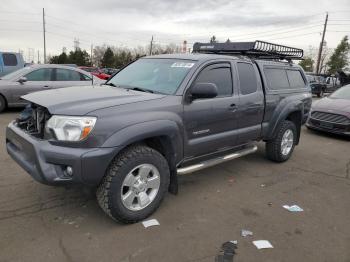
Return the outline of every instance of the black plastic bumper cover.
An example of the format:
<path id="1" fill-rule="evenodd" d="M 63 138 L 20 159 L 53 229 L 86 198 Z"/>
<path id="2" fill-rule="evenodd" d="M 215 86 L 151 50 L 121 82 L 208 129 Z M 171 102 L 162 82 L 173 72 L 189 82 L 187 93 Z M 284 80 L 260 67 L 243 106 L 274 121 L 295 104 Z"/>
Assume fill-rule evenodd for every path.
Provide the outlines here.
<path id="1" fill-rule="evenodd" d="M 317 130 L 325 132 L 343 135 L 348 136 L 350 136 L 350 124 L 345 125 L 341 124 L 333 123 L 329 123 L 317 120 L 312 118 L 308 118 L 306 125 L 308 128 Z"/>
<path id="2" fill-rule="evenodd" d="M 91 186 L 97 186 L 103 177 L 107 169 L 109 164 L 118 152 L 118 148 L 78 148 L 64 147 L 53 145 L 48 140 L 41 140 L 31 136 L 17 127 L 11 122 L 6 129 L 6 143 L 7 151 L 12 158 L 27 172 L 36 180 L 44 184 L 55 185 L 76 183 Z M 70 165 L 73 169 L 73 175 L 70 177 L 65 174 L 65 168 Z"/>

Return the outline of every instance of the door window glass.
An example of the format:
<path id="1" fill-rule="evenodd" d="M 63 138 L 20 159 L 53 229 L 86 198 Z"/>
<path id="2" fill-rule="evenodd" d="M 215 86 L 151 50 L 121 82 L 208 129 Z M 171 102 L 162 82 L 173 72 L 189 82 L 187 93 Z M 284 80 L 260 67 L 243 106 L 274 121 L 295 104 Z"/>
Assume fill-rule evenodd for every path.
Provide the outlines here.
<path id="1" fill-rule="evenodd" d="M 27 81 L 51 81 L 51 75 L 52 69 L 42 68 L 44 69 L 39 69 L 27 74 L 27 75 L 24 76 L 27 78 Z"/>
<path id="2" fill-rule="evenodd" d="M 296 70 L 287 70 L 287 74 L 288 78 L 291 88 L 305 88 L 305 83 L 300 71 Z"/>
<path id="3" fill-rule="evenodd" d="M 275 90 L 288 89 L 290 88 L 289 83 L 287 77 L 286 71 L 283 69 L 270 68 L 266 68 L 265 70 L 264 68 L 265 75 L 267 79 L 269 89 Z"/>
<path id="4" fill-rule="evenodd" d="M 17 66 L 17 59 L 15 54 L 5 53 L 3 55 L 2 53 L 3 61 L 5 66 Z"/>
<path id="5" fill-rule="evenodd" d="M 64 69 L 57 68 L 56 71 L 56 81 L 80 81 L 81 79 L 80 73 L 72 70 Z"/>
<path id="6" fill-rule="evenodd" d="M 254 69 L 252 64 L 244 63 L 237 63 L 237 67 L 239 76 L 240 86 L 240 93 L 244 95 L 254 93 L 257 91 L 257 82 L 256 73 Z"/>
<path id="7" fill-rule="evenodd" d="M 216 85 L 218 90 L 218 96 L 220 97 L 227 96 L 231 96 L 233 88 L 232 83 L 232 79 L 231 70 L 229 66 L 229 64 L 220 64 L 216 65 L 212 65 L 207 67 L 203 70 L 200 73 L 195 82 L 196 83 L 212 83 Z"/>

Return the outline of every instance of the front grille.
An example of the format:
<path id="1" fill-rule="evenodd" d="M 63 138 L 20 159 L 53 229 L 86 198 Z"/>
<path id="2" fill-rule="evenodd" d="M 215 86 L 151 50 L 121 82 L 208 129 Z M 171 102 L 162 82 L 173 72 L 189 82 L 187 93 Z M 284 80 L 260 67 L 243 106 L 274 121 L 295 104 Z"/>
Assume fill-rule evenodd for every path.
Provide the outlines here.
<path id="1" fill-rule="evenodd" d="M 321 121 L 331 122 L 332 123 L 341 124 L 345 125 L 350 124 L 350 119 L 345 116 L 337 114 L 323 112 L 315 111 L 311 113 L 311 118 Z"/>
<path id="2" fill-rule="evenodd" d="M 26 132 L 38 138 L 44 138 L 44 131 L 46 122 L 50 117 L 50 115 L 47 109 L 43 107 L 35 105 L 36 104 L 29 104 L 20 114 L 20 115 L 16 120 L 17 126 Z"/>

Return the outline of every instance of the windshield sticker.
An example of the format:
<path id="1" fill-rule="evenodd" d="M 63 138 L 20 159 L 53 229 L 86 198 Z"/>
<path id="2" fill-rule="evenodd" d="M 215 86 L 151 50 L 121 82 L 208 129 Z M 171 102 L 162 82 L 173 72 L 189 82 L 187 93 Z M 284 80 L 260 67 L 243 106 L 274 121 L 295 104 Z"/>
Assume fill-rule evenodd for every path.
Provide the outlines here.
<path id="1" fill-rule="evenodd" d="M 194 65 L 194 63 L 177 62 L 176 62 L 172 64 L 171 67 L 175 67 L 188 68 L 192 68 Z"/>

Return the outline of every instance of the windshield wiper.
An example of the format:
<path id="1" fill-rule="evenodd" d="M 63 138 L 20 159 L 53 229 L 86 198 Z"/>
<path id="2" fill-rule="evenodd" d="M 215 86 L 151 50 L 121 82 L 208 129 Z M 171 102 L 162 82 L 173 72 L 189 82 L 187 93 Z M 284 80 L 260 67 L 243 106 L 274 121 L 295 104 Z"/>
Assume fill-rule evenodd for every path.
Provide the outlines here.
<path id="1" fill-rule="evenodd" d="M 129 88 L 129 89 L 137 91 L 146 92 L 150 93 L 154 93 L 155 92 L 151 90 L 138 87 L 131 87 L 133 88 Z"/>
<path id="2" fill-rule="evenodd" d="M 104 83 L 104 85 L 108 85 L 113 87 L 117 87 L 115 84 L 111 83 Z"/>

